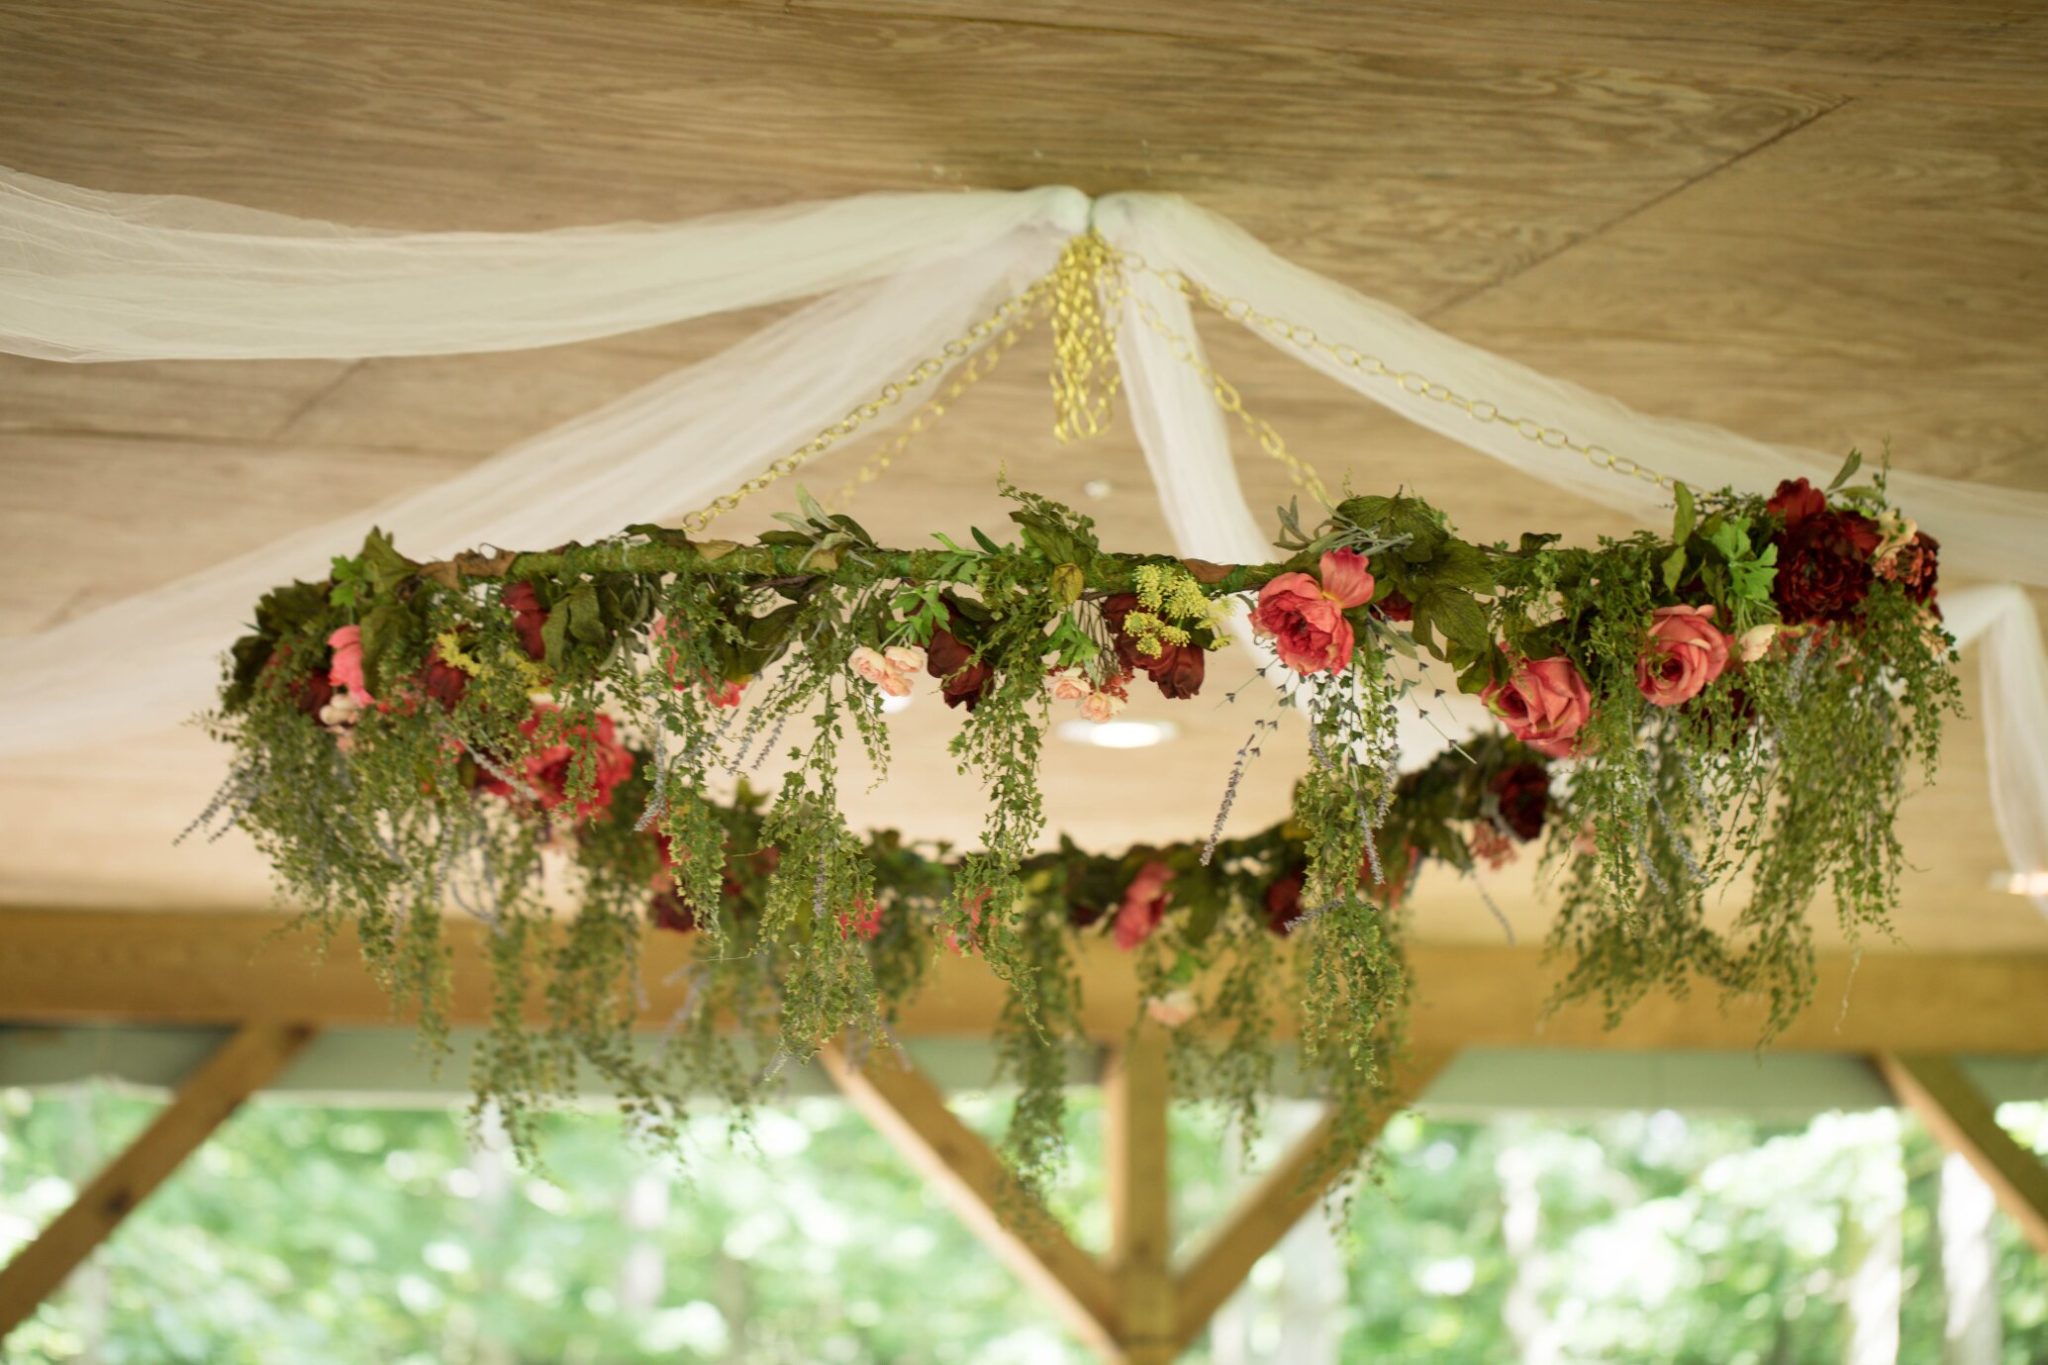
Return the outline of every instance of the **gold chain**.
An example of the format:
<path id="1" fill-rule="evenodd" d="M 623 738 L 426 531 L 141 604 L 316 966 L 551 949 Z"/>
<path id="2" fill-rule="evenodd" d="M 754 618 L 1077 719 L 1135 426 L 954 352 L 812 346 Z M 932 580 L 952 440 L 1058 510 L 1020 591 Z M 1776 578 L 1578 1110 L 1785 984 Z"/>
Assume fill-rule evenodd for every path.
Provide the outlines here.
<path id="1" fill-rule="evenodd" d="M 1004 301 L 993 312 L 958 337 L 946 342 L 938 355 L 926 358 L 900 379 L 884 385 L 874 398 L 862 403 L 839 420 L 734 490 L 682 519 L 683 529 L 693 534 L 702 532 L 715 518 L 739 506 L 748 497 L 766 489 L 850 436 L 883 412 L 898 405 L 913 390 L 935 378 L 956 362 L 970 359 L 987 338 L 1016 326 L 1019 319 L 1043 309 L 1044 280 L 1023 292 Z"/>
<path id="2" fill-rule="evenodd" d="M 1293 482 L 1326 505 L 1331 504 L 1327 489 L 1314 468 L 1288 449 L 1282 436 L 1270 423 L 1246 409 L 1238 388 L 1196 354 L 1192 339 L 1166 323 L 1149 300 L 1133 295 L 1133 301 L 1140 319 L 1167 343 L 1177 359 L 1200 375 L 1209 385 L 1216 402 L 1225 413 L 1237 417 L 1264 453 L 1287 467 Z"/>
<path id="3" fill-rule="evenodd" d="M 877 480 L 918 436 L 935 424 L 968 390 L 991 373 L 1017 342 L 1041 320 L 1037 312 L 1028 312 L 1013 321 L 985 347 L 959 366 L 942 393 L 920 407 L 889 442 L 875 452 L 837 493 L 841 505 L 851 504 L 862 487 Z"/>
<path id="4" fill-rule="evenodd" d="M 1109 426 L 1112 402 L 1121 382 L 1115 355 L 1116 336 L 1113 300 L 1105 300 L 1105 291 L 1120 295 L 1115 250 L 1092 228 L 1070 240 L 1050 278 L 1054 357 L 1051 378 L 1055 408 L 1055 436 L 1063 442 L 1100 434 Z"/>
<path id="5" fill-rule="evenodd" d="M 1675 480 L 1594 443 L 1580 441 L 1561 429 L 1530 418 L 1504 413 L 1494 403 L 1465 396 L 1414 371 L 1397 369 L 1347 344 L 1330 342 L 1311 329 L 1261 312 L 1244 299 L 1224 297 L 1177 271 L 1156 267 L 1134 252 L 1117 252 L 1119 265 L 1154 276 L 1180 293 L 1231 320 L 1250 323 L 1299 348 L 1321 352 L 1349 368 L 1397 384 L 1406 393 L 1449 405 L 1479 422 L 1507 426 L 1517 434 L 1546 448 L 1570 450 L 1586 459 L 1593 466 L 1669 489 Z"/>

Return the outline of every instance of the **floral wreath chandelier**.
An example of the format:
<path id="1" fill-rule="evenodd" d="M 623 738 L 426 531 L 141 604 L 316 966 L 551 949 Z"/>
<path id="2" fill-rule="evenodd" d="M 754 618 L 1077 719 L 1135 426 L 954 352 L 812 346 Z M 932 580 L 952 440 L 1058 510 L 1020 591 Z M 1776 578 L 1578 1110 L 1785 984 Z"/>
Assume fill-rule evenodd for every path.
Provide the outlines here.
<path id="1" fill-rule="evenodd" d="M 1404 1019 L 1403 900 L 1425 862 L 1468 871 L 1538 842 L 1559 903 L 1550 947 L 1567 962 L 1560 999 L 1597 998 L 1611 1012 L 1695 977 L 1768 999 L 1773 1032 L 1806 1005 L 1814 983 L 1809 907 L 1826 890 L 1850 932 L 1886 924 L 1901 863 L 1896 817 L 1912 766 L 1931 766 L 1958 689 L 1935 595 L 1937 544 L 1888 504 L 1883 470 L 1861 480 L 1855 454 L 1828 488 L 1790 479 L 1771 494 L 1701 490 L 1276 319 L 1252 316 L 1295 342 L 1671 494 L 1672 529 L 1572 548 L 1547 533 L 1475 545 L 1424 500 L 1403 493 L 1336 496 L 1190 347 L 1176 352 L 1318 507 L 1282 510 L 1273 563 L 1229 564 L 1104 549 L 1086 516 L 1006 481 L 1012 529 L 894 550 L 811 498 L 752 545 L 709 538 L 713 520 L 951 375 L 846 487 L 866 484 L 1034 327 L 1050 325 L 1057 434 L 1077 440 L 1104 429 L 1118 385 L 1113 324 L 1139 275 L 1240 320 L 1250 309 L 1089 233 L 1074 237 L 1054 270 L 811 441 L 673 528 L 639 525 L 598 542 L 414 563 L 378 531 L 325 578 L 271 591 L 232 653 L 212 729 L 235 749 L 231 774 L 201 822 L 249 830 L 289 894 L 323 927 L 353 926 L 380 978 L 438 1034 L 446 985 L 441 912 L 451 902 L 491 924 L 497 1021 L 480 1045 L 477 1085 L 526 1144 L 535 1110 L 591 1069 L 658 1134 L 705 1088 L 745 1106 L 780 1067 L 842 1037 L 877 1045 L 936 955 L 979 956 L 1007 991 L 1000 1055 L 1021 1090 L 1009 1149 L 1027 1178 L 1057 1155 L 1066 1046 L 1080 1038 L 1076 950 L 1092 934 L 1130 952 L 1155 1021 L 1171 1027 L 1183 1086 L 1253 1112 L 1274 1081 L 1274 1018 L 1298 1010 L 1303 1058 L 1347 1131 L 1367 1132 Z M 1056 708 L 1107 721 L 1139 686 L 1187 700 L 1235 629 L 1249 633 L 1281 705 L 1301 713 L 1309 752 L 1287 821 L 1246 837 L 1224 838 L 1231 794 L 1279 721 L 1256 719 L 1206 838 L 1113 852 L 1044 846 L 1039 747 Z M 840 756 L 857 743 L 880 771 L 889 757 L 881 703 L 925 684 L 965 714 L 953 751 L 990 797 L 980 848 L 962 855 L 848 825 L 839 805 Z M 1447 666 L 1502 726 L 1402 776 L 1395 729 L 1428 660 Z M 648 925 L 696 941 L 667 1042 L 652 1055 L 630 1047 L 640 942 Z M 773 791 L 753 792 L 745 775 L 785 750 L 791 763 Z"/>

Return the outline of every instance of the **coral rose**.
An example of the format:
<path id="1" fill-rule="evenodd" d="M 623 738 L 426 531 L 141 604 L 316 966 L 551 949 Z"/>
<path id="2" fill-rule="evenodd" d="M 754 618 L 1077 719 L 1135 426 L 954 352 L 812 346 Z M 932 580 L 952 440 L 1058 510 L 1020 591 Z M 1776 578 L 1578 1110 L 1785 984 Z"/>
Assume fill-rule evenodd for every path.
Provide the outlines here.
<path id="1" fill-rule="evenodd" d="M 1355 641 L 1351 625 L 1343 616 L 1344 610 L 1371 601 L 1375 579 L 1366 571 L 1367 559 L 1351 550 L 1325 552 L 1319 564 L 1321 579 L 1299 572 L 1279 574 L 1262 588 L 1251 618 L 1255 633 L 1273 640 L 1276 653 L 1287 666 L 1304 675 L 1316 672 L 1342 673 L 1351 663 Z"/>
<path id="2" fill-rule="evenodd" d="M 1553 757 L 1572 757 L 1577 753 L 1577 736 L 1590 717 L 1591 695 L 1583 677 L 1567 657 L 1555 656 L 1547 659 L 1522 662 L 1506 681 L 1489 684 L 1481 694 L 1483 702 L 1511 733 L 1535 750 Z"/>
<path id="3" fill-rule="evenodd" d="M 531 749 L 520 764 L 521 774 L 543 810 L 554 810 L 567 802 L 571 778 L 578 770 L 578 753 L 588 749 L 591 790 L 575 802 L 574 813 L 581 820 L 610 807 L 613 790 L 633 775 L 634 759 L 618 740 L 611 716 L 598 714 L 593 725 L 581 722 L 563 729 L 552 720 L 559 709 L 539 703 L 520 725 L 521 732 L 530 740 L 537 739 L 545 722 L 550 728 L 550 743 Z M 479 791 L 510 798 L 516 794 L 510 783 L 488 772 L 478 782 Z"/>
<path id="4" fill-rule="evenodd" d="M 1154 860 L 1145 864 L 1127 889 L 1114 923 L 1114 937 L 1119 949 L 1132 950 L 1152 935 L 1163 921 L 1169 898 L 1166 886 L 1176 875 L 1164 862 Z"/>
<path id="5" fill-rule="evenodd" d="M 1721 676 L 1728 663 L 1730 638 L 1712 624 L 1715 608 L 1678 605 L 1654 610 L 1648 640 L 1637 660 L 1636 676 L 1638 689 L 1651 704 L 1666 707 L 1679 705 L 1695 697 L 1705 686 Z"/>

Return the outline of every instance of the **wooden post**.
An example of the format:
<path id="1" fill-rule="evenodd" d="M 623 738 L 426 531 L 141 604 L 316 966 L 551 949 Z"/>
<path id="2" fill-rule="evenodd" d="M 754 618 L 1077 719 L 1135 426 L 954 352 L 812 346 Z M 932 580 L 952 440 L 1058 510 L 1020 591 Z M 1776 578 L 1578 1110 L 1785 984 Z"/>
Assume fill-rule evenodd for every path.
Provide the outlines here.
<path id="1" fill-rule="evenodd" d="M 1997 1201 L 2040 1254 L 2048 1257 L 2048 1167 L 2037 1154 L 2020 1145 L 1997 1121 L 1993 1107 L 1951 1057 L 1938 1055 L 1881 1053 L 1874 1059 L 1890 1087 L 1944 1146 L 1966 1159 L 1991 1189 Z"/>
<path id="2" fill-rule="evenodd" d="M 1122 1316 L 1120 1365 L 1166 1365 L 1177 1353 L 1173 1340 L 1175 1318 L 1167 1113 L 1170 1088 L 1166 1038 L 1159 1027 L 1147 1021 L 1113 1053 L 1105 1078 L 1106 1172 L 1112 1231 L 1110 1266 L 1116 1281 Z"/>
<path id="3" fill-rule="evenodd" d="M 1116 1287 L 1102 1264 L 1074 1243 L 1052 1214 L 1017 1186 L 1001 1156 L 949 1111 L 941 1091 L 898 1052 L 876 1052 L 857 1070 L 839 1046 L 822 1049 L 820 1063 L 847 1099 L 945 1199 L 966 1226 L 1028 1285 L 1055 1309 L 1066 1324 L 1106 1358 L 1119 1359 L 1120 1314 Z"/>
<path id="4" fill-rule="evenodd" d="M 1207 1235 L 1175 1283 L 1176 1318 L 1173 1333 L 1174 1350 L 1185 1350 L 1199 1336 L 1215 1313 L 1246 1279 L 1254 1265 L 1314 1207 L 1357 1155 L 1356 1149 L 1341 1150 L 1330 1118 L 1326 1116 L 1242 1197 L 1230 1215 Z M 1373 1133 L 1403 1108 L 1449 1062 L 1453 1053 L 1414 1054 L 1395 1070 L 1393 1091 Z"/>
<path id="5" fill-rule="evenodd" d="M 313 1029 L 297 1025 L 252 1024 L 242 1027 L 206 1061 L 136 1140 L 101 1172 L 63 1213 L 0 1271 L 0 1341 L 30 1315 L 100 1243 L 253 1093 L 274 1078 L 311 1038 Z"/>

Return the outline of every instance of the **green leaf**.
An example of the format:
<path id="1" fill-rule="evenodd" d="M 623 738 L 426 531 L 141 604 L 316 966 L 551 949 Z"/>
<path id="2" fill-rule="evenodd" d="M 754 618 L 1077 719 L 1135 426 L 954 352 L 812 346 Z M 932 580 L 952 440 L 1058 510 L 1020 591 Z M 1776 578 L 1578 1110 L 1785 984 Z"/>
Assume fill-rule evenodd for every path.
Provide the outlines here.
<path id="1" fill-rule="evenodd" d="M 1681 481 L 1673 483 L 1676 506 L 1674 518 L 1673 539 L 1681 547 L 1689 538 L 1696 523 L 1695 501 L 1689 487 Z"/>
<path id="2" fill-rule="evenodd" d="M 1662 562 L 1662 579 L 1667 592 L 1675 593 L 1683 577 L 1687 559 L 1687 550 L 1682 540 Z"/>
<path id="3" fill-rule="evenodd" d="M 1831 493 L 1845 485 L 1861 466 L 1863 458 L 1859 450 L 1851 449 L 1842 467 L 1827 487 L 1827 491 Z"/>
<path id="4" fill-rule="evenodd" d="M 973 538 L 985 553 L 992 555 L 999 555 L 1003 553 L 1002 548 L 981 530 L 977 526 L 970 529 Z"/>
<path id="5" fill-rule="evenodd" d="M 362 572 L 375 592 L 381 595 L 390 593 L 416 573 L 418 565 L 398 553 L 390 537 L 379 529 L 373 528 L 367 537 L 360 558 Z"/>
<path id="6" fill-rule="evenodd" d="M 1426 616 L 1431 626 L 1442 634 L 1449 652 L 1472 658 L 1491 646 L 1491 637 L 1487 612 L 1470 593 L 1442 587 L 1431 587 L 1416 601 L 1416 617 L 1418 624 Z"/>
<path id="7" fill-rule="evenodd" d="M 404 664 L 423 647 L 424 629 L 419 619 L 403 604 L 392 599 L 376 604 L 361 620 L 361 638 L 365 679 L 373 693 L 382 694 L 396 681 Z"/>

